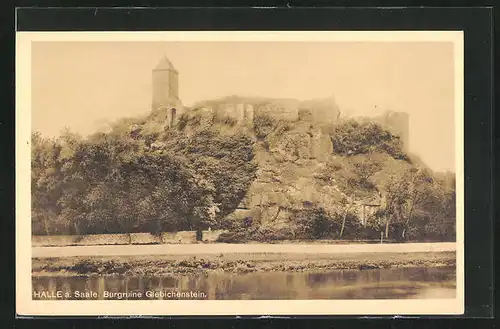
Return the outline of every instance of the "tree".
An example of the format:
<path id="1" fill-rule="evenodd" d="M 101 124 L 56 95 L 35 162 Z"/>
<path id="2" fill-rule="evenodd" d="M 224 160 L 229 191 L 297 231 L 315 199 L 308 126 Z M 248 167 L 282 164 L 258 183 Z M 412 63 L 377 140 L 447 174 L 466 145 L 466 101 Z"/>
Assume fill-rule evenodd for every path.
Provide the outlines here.
<path id="1" fill-rule="evenodd" d="M 370 182 L 370 178 L 376 173 L 382 169 L 382 165 L 374 160 L 369 158 L 363 157 L 353 157 L 351 160 L 353 172 L 357 175 L 358 184 L 362 187 L 367 188 L 371 188 L 375 186 Z"/>
<path id="2" fill-rule="evenodd" d="M 323 208 L 311 207 L 313 208 L 304 209 L 295 211 L 293 215 L 293 220 L 297 226 L 297 234 L 299 237 L 306 238 L 319 239 L 327 237 L 334 229 L 332 220 L 325 210 Z"/>
<path id="3" fill-rule="evenodd" d="M 59 215 L 57 219 L 63 226 L 77 234 L 85 233 L 87 223 L 85 219 L 85 205 L 83 201 L 90 183 L 82 170 L 82 163 L 84 163 L 87 153 L 81 136 L 73 133 L 66 129 L 57 140 L 60 150 L 57 161 L 57 169 L 60 173 L 59 181 L 61 190 L 57 203 L 60 207 Z"/>
<path id="4" fill-rule="evenodd" d="M 169 141 L 167 147 L 172 148 L 177 153 L 182 153 L 186 160 L 197 174 L 199 180 L 212 185 L 214 189 L 213 198 L 214 205 L 209 213 L 217 209 L 215 219 L 220 220 L 227 215 L 233 212 L 245 196 L 256 175 L 257 166 L 254 162 L 253 143 L 249 136 L 243 133 L 236 133 L 228 136 L 220 135 L 215 131 L 207 129 L 195 132 L 192 136 L 181 135 Z"/>
<path id="5" fill-rule="evenodd" d="M 344 209 L 342 216 L 342 220 L 341 227 L 339 235 L 340 238 L 342 238 L 346 224 L 346 221 L 348 217 L 354 206 L 354 196 L 352 195 L 347 195 L 342 199 L 341 203 Z"/>
<path id="6" fill-rule="evenodd" d="M 277 124 L 276 120 L 270 116 L 265 114 L 261 114 L 263 115 L 258 115 L 254 118 L 253 122 L 255 134 L 259 139 L 263 139 L 267 137 L 275 128 Z"/>
<path id="7" fill-rule="evenodd" d="M 55 141 L 51 139 L 45 138 L 38 133 L 32 133 L 31 140 L 31 186 L 32 196 L 31 200 L 32 204 L 32 226 L 33 232 L 37 232 L 48 235 L 55 232 L 55 228 L 52 223 L 59 213 L 60 209 L 57 200 L 61 194 L 61 176 L 58 167 L 58 154 L 60 150 Z"/>
<path id="8" fill-rule="evenodd" d="M 66 132 L 54 140 L 44 139 L 38 134 L 33 134 L 32 157 L 33 224 L 34 232 L 55 233 L 130 233 L 139 231 L 157 233 L 163 230 L 198 230 L 219 225 L 221 220 L 238 206 L 255 176 L 256 166 L 252 161 L 253 155 L 252 143 L 248 136 L 241 134 L 223 136 L 214 131 L 204 130 L 187 133 L 159 129 L 159 127 L 144 129 L 145 122 L 121 120 L 107 133 L 97 133 L 85 138 Z M 135 129 L 126 128 L 131 123 Z"/>
<path id="9" fill-rule="evenodd" d="M 414 217 L 417 211 L 428 210 L 434 209 L 432 206 L 435 202 L 436 198 L 434 194 L 435 190 L 435 183 L 430 173 L 424 170 L 412 167 L 401 174 L 390 178 L 386 185 L 387 201 L 387 210 L 389 215 L 386 218 L 385 236 L 388 237 L 389 226 L 391 221 L 399 224 L 402 227 L 400 239 L 406 239 L 406 234 Z"/>
<path id="10" fill-rule="evenodd" d="M 440 177 L 436 175 L 430 190 L 430 193 L 424 208 L 423 216 L 427 219 L 422 228 L 426 236 L 435 239 L 450 241 L 454 240 L 456 236 L 456 203 L 455 180 L 455 174 L 449 173 L 444 177 Z"/>

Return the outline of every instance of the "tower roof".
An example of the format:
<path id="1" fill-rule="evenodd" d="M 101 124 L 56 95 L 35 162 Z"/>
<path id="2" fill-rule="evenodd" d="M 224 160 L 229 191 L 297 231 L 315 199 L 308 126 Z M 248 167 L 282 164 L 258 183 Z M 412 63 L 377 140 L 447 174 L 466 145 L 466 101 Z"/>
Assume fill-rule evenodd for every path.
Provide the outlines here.
<path id="1" fill-rule="evenodd" d="M 162 57 L 155 68 L 153 69 L 156 70 L 172 70 L 176 72 L 177 72 L 170 60 L 168 59 L 166 55 L 163 55 Z"/>

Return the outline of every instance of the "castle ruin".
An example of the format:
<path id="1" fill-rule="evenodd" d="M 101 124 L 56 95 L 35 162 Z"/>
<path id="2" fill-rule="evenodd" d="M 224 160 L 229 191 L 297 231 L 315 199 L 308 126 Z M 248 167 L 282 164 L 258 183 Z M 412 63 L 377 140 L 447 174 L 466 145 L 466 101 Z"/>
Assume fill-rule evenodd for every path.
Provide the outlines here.
<path id="1" fill-rule="evenodd" d="M 266 115 L 277 120 L 300 121 L 312 122 L 320 124 L 337 122 L 340 117 L 340 110 L 333 97 L 322 99 L 303 101 L 291 99 L 254 99 L 234 96 L 230 96 L 220 100 L 207 102 L 201 106 L 201 111 L 215 117 L 230 118 L 238 125 L 252 126 L 254 117 Z M 166 111 L 165 115 L 167 126 L 172 127 L 187 110 L 183 105 L 179 97 L 179 73 L 167 57 L 163 56 L 152 72 L 152 111 Z M 374 118 L 375 121 L 400 136 L 405 151 L 409 150 L 409 114 L 402 112 L 396 112 L 388 111 L 382 115 Z"/>
<path id="2" fill-rule="evenodd" d="M 182 103 L 179 97 L 179 87 L 178 78 L 179 74 L 170 61 L 166 56 L 163 56 L 152 72 L 152 110 L 155 111 L 162 110 L 167 111 L 166 119 L 168 128 L 174 126 L 180 116 L 184 110 Z"/>
<path id="3" fill-rule="evenodd" d="M 333 150 L 329 124 L 341 121 L 341 112 L 333 97 L 303 101 L 292 99 L 275 99 L 267 98 L 230 96 L 219 99 L 203 101 L 190 108 L 185 108 L 179 97 L 179 74 L 167 57 L 163 56 L 152 72 L 152 111 L 160 111 L 161 115 L 157 116 L 162 123 L 165 119 L 167 128 L 175 126 L 183 114 L 195 117 L 202 123 L 213 124 L 215 119 L 222 122 L 254 128 L 254 117 L 265 116 L 278 120 L 298 122 L 290 139 L 294 141 L 290 152 L 286 151 L 289 143 L 286 138 L 282 141 L 286 144 L 276 146 L 272 151 L 257 148 L 256 157 L 263 159 L 272 156 L 283 160 L 285 171 L 290 172 L 297 171 L 298 180 L 293 181 L 293 192 L 287 192 L 287 188 L 283 186 L 276 190 L 275 171 L 264 171 L 252 185 L 248 193 L 236 211 L 228 216 L 241 219 L 247 217 L 259 218 L 262 223 L 290 215 L 278 205 L 283 203 L 287 193 L 301 193 L 301 198 L 307 202 L 311 200 L 322 200 L 323 194 L 315 192 L 309 178 L 302 177 L 310 173 L 299 170 L 295 164 L 298 160 L 325 162 Z M 379 124 L 400 137 L 404 151 L 409 151 L 409 115 L 401 112 L 388 111 L 382 115 L 365 119 Z M 355 209 L 362 225 L 366 225 L 368 220 L 383 204 L 383 200 L 357 200 Z"/>

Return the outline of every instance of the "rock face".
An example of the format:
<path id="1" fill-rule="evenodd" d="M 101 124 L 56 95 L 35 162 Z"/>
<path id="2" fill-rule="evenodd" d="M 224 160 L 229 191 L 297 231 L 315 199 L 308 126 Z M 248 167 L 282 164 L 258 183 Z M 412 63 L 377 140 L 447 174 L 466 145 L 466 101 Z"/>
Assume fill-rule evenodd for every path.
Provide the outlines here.
<path id="1" fill-rule="evenodd" d="M 309 204 L 319 204 L 342 198 L 341 193 L 332 189 L 326 191 L 316 183 L 315 176 L 324 166 L 324 162 L 332 156 L 332 146 L 329 136 L 323 133 L 321 129 L 312 127 L 308 122 L 296 122 L 291 129 L 279 134 L 271 134 L 266 141 L 259 141 L 254 145 L 255 159 L 259 165 L 257 177 L 251 186 L 243 202 L 241 207 L 249 211 L 243 216 L 251 217 L 264 225 L 270 224 L 277 225 L 284 224 L 290 216 L 290 210 L 305 207 Z"/>
<path id="2" fill-rule="evenodd" d="M 329 135 L 324 132 L 321 126 L 313 125 L 306 122 L 299 122 L 293 125 L 293 129 L 277 135 L 275 134 L 269 137 L 271 153 L 276 153 L 277 157 L 281 156 L 285 159 L 289 160 L 308 159 L 315 159 L 319 161 L 325 161 L 334 149 Z"/>
<path id="3" fill-rule="evenodd" d="M 258 165 L 257 177 L 249 188 L 246 196 L 239 206 L 228 218 L 239 220 L 251 218 L 263 225 L 270 225 L 275 226 L 285 225 L 291 214 L 292 209 L 303 208 L 310 204 L 322 204 L 330 203 L 341 198 L 342 194 L 334 189 L 326 189 L 316 183 L 315 175 L 324 167 L 325 161 L 332 157 L 333 147 L 330 137 L 325 131 L 325 124 L 331 123 L 328 118 L 334 118 L 337 113 L 330 100 L 317 102 L 307 101 L 304 106 L 318 106 L 318 111 L 315 115 L 314 108 L 306 111 L 312 114 L 308 117 L 299 117 L 299 110 L 302 102 L 291 100 L 261 100 L 252 104 L 245 103 L 242 99 L 231 98 L 214 103 L 208 102 L 199 105 L 197 109 L 186 113 L 186 117 L 197 117 L 199 122 L 209 124 L 209 117 L 213 117 L 215 123 L 217 117 L 232 117 L 237 125 L 231 129 L 239 130 L 239 124 L 244 124 L 252 131 L 253 117 L 267 115 L 275 120 L 274 125 L 269 134 L 255 142 L 254 147 L 255 160 Z M 322 114 L 326 108 L 333 109 L 333 114 L 326 115 Z M 222 133 L 229 128 L 222 126 L 216 129 Z"/>
<path id="4" fill-rule="evenodd" d="M 220 133 L 230 135 L 237 131 L 244 131 L 254 135 L 254 160 L 258 166 L 257 175 L 237 209 L 227 217 L 236 220 L 244 220 L 249 218 L 263 226 L 286 227 L 293 212 L 310 207 L 319 207 L 335 211 L 344 209 L 343 200 L 353 197 L 349 180 L 352 175 L 348 167 L 326 183 L 319 179 L 328 165 L 337 161 L 341 163 L 347 161 L 342 156 L 334 154 L 331 138 L 332 126 L 339 120 L 340 112 L 334 98 L 329 98 L 307 101 L 245 98 L 235 96 L 217 100 L 202 102 L 193 109 L 185 113 L 185 117 L 199 125 L 210 125 Z M 355 210 L 359 215 L 360 220 L 364 221 L 378 209 L 378 204 L 357 204 Z M 272 120 L 255 121 L 253 118 L 267 116 Z M 354 197 L 363 199 L 371 195 L 354 195 Z M 229 117 L 233 120 L 222 119 Z"/>
<path id="5" fill-rule="evenodd" d="M 328 157 L 333 151 L 333 147 L 332 142 L 329 136 L 325 134 L 320 130 L 316 130 L 311 138 L 311 156 L 319 161 L 326 161 Z"/>

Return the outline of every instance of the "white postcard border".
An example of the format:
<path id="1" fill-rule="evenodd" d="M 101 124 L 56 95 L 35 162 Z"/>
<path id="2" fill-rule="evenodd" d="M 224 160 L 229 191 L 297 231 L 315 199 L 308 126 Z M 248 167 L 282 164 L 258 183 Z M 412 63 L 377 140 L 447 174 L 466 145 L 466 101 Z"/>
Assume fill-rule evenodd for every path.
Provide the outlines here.
<path id="1" fill-rule="evenodd" d="M 138 316 L 159 315 L 450 315 L 463 314 L 464 310 L 464 168 L 463 134 L 464 98 L 464 52 L 462 31 L 299 31 L 219 31 L 171 31 L 167 32 L 17 32 L 16 39 L 16 313 L 23 316 L 50 315 Z M 215 300 L 175 300 L 105 301 L 101 300 L 87 301 L 52 300 L 48 301 L 32 300 L 31 253 L 31 209 L 30 175 L 31 107 L 31 43 L 45 41 L 74 42 L 97 41 L 147 42 L 156 41 L 203 41 L 207 42 L 222 41 L 233 42 L 238 41 L 301 42 L 454 42 L 455 78 L 455 132 L 457 223 L 457 295 L 455 299 L 397 300 L 271 300 L 246 301 L 238 300 L 231 301 Z"/>

